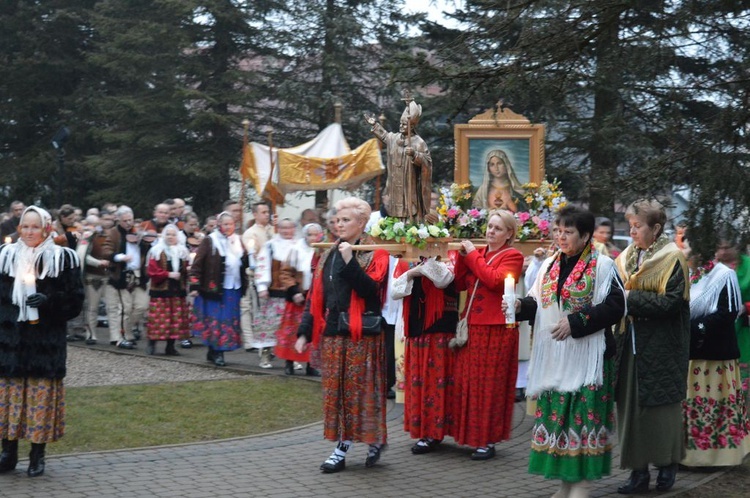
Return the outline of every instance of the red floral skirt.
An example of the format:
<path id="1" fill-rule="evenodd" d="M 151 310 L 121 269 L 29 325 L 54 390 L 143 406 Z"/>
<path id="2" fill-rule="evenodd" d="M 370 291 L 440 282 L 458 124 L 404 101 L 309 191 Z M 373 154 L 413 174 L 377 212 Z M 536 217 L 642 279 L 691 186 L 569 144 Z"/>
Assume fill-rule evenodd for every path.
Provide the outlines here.
<path id="1" fill-rule="evenodd" d="M 305 351 L 301 354 L 295 350 L 295 344 L 297 340 L 297 332 L 304 310 L 304 304 L 298 305 L 292 302 L 287 302 L 285 308 L 283 317 L 280 325 L 276 332 L 276 337 L 277 343 L 274 348 L 274 352 L 277 357 L 285 360 L 301 362 L 310 362 L 310 344 L 307 345 Z"/>
<path id="2" fill-rule="evenodd" d="M 383 334 L 376 336 L 364 336 L 358 341 L 352 341 L 350 337 L 336 336 L 322 338 L 321 346 L 322 364 L 322 381 L 324 420 L 324 438 L 332 441 L 345 440 L 370 444 L 385 444 L 387 439 L 386 418 L 386 405 L 385 348 Z"/>
<path id="3" fill-rule="evenodd" d="M 149 340 L 169 340 L 167 339 L 180 340 L 191 338 L 190 327 L 190 310 L 185 297 L 158 297 L 150 299 L 148 318 L 147 336 Z"/>
<path id="4" fill-rule="evenodd" d="M 451 411 L 454 421 L 453 437 L 458 444 L 479 447 L 509 439 L 511 435 L 513 406 L 515 399 L 515 385 L 517 376 L 519 332 L 517 328 L 508 328 L 504 325 L 469 325 L 469 342 L 458 350 L 455 360 L 453 398 Z"/>
<path id="5" fill-rule="evenodd" d="M 414 438 L 431 438 L 439 440 L 452 433 L 453 418 L 450 409 L 450 402 L 454 385 L 453 368 L 455 353 L 447 346 L 454 333 L 433 333 L 414 338 L 407 338 L 406 343 L 405 363 L 406 367 L 405 381 L 404 428 Z"/>

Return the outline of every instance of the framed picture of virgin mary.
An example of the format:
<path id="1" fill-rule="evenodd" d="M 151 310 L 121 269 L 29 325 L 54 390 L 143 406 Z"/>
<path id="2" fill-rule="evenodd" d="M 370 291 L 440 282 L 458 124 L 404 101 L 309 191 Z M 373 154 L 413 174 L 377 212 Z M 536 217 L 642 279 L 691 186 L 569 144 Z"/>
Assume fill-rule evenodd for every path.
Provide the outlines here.
<path id="1" fill-rule="evenodd" d="M 478 208 L 492 209 L 501 208 L 516 212 L 525 210 L 524 190 L 523 185 L 527 183 L 540 183 L 544 178 L 544 126 L 530 123 L 527 119 L 498 104 L 498 110 L 491 109 L 472 118 L 468 123 L 454 126 L 455 150 L 454 182 L 461 184 L 471 183 L 474 194 L 472 205 Z"/>

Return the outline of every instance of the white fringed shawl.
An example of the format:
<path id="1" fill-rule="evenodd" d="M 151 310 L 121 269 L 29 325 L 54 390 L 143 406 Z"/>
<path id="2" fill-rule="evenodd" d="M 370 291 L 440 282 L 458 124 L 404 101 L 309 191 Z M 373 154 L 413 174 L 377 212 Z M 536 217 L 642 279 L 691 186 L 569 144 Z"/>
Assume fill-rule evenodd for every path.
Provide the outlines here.
<path id="1" fill-rule="evenodd" d="M 709 315 L 717 311 L 719 299 L 722 292 L 726 287 L 728 294 L 728 301 L 729 311 L 739 313 L 741 305 L 741 298 L 738 280 L 736 274 L 733 270 L 721 263 L 717 262 L 712 270 L 705 275 L 700 280 L 690 287 L 690 308 L 691 318 L 696 318 Z"/>
<path id="2" fill-rule="evenodd" d="M 563 392 L 574 392 L 586 385 L 602 386 L 603 380 L 603 360 L 606 343 L 603 329 L 582 338 L 569 337 L 562 341 L 555 340 L 551 335 L 552 330 L 561 318 L 570 314 L 562 310 L 558 303 L 545 308 L 541 305 L 543 279 L 549 278 L 549 268 L 555 260 L 553 256 L 544 262 L 535 282 L 528 295 L 535 298 L 538 304 L 535 321 L 533 345 L 530 362 L 527 395 L 532 396 L 548 390 Z M 592 306 L 602 303 L 610 292 L 611 284 L 617 273 L 613 260 L 599 253 L 594 278 L 594 295 L 592 301 Z"/>
<path id="3" fill-rule="evenodd" d="M 29 247 L 20 238 L 16 243 L 3 245 L 0 249 L 0 274 L 8 275 L 14 279 L 12 293 L 12 303 L 19 307 L 18 322 L 27 321 L 26 291 L 23 279 L 24 275 L 33 274 L 38 281 L 47 277 L 54 278 L 58 277 L 61 271 L 67 268 L 80 267 L 80 261 L 76 252 L 68 248 L 56 245 L 51 235 L 36 247 Z"/>

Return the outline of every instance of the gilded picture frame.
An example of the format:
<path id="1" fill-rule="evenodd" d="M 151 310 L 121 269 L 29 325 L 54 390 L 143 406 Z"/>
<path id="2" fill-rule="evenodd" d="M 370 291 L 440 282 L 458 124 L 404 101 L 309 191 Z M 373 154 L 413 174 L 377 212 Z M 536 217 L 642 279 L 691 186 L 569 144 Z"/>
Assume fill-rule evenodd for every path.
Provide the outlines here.
<path id="1" fill-rule="evenodd" d="M 519 192 L 526 183 L 539 183 L 545 178 L 544 151 L 544 141 L 545 127 L 540 124 L 532 124 L 529 120 L 498 103 L 497 108 L 490 109 L 474 117 L 466 124 L 459 124 L 454 126 L 455 152 L 454 181 L 460 184 L 471 183 L 475 195 L 474 202 L 475 207 L 486 208 L 504 208 L 515 212 L 523 209 L 523 199 Z"/>

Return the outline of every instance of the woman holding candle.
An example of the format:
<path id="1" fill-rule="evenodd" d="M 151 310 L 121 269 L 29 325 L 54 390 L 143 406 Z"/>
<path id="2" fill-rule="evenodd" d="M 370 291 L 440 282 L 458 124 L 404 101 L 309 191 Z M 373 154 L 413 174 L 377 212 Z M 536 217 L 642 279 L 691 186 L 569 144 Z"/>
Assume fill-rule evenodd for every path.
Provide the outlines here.
<path id="1" fill-rule="evenodd" d="M 513 289 L 523 267 L 523 254 L 511 246 L 516 236 L 517 224 L 513 214 L 504 210 L 494 210 L 489 213 L 486 236 L 487 246 L 477 250 L 471 241 L 464 240 L 456 262 L 455 279 L 457 290 L 468 290 L 467 303 L 463 313 L 468 323 L 468 341 L 456 354 L 454 372 L 456 394 L 452 404 L 454 420 L 454 438 L 458 443 L 472 446 L 477 449 L 470 457 L 475 460 L 486 460 L 495 457 L 494 443 L 510 438 L 518 358 L 518 330 L 516 324 L 507 323 L 500 306 L 506 289 L 506 277 L 511 276 L 514 281 L 508 285 Z"/>
<path id="2" fill-rule="evenodd" d="M 51 235 L 52 224 L 49 212 L 31 205 L 22 214 L 19 227 L 20 238 L 16 243 L 3 245 L 0 249 L 0 357 L 0 435 L 2 439 L 2 452 L 0 456 L 0 473 L 15 469 L 18 459 L 18 441 L 25 438 L 31 442 L 30 460 L 27 474 L 31 477 L 43 475 L 45 467 L 44 455 L 47 443 L 59 440 L 64 434 L 65 420 L 63 379 L 66 373 L 66 322 L 80 313 L 84 297 L 79 258 L 73 250 L 56 245 Z"/>
<path id="3" fill-rule="evenodd" d="M 559 211 L 555 224 L 558 230 L 559 252 L 545 260 L 527 297 L 513 302 L 519 321 L 534 318 L 535 328 L 527 394 L 537 401 L 536 420 L 533 430 L 529 472 L 562 481 L 561 489 L 554 497 L 588 497 L 589 482 L 610 473 L 612 448 L 615 429 L 614 404 L 615 371 L 614 367 L 615 345 L 612 327 L 623 318 L 625 307 L 624 291 L 613 260 L 597 251 L 593 245 L 594 217 L 590 212 L 570 205 Z"/>

